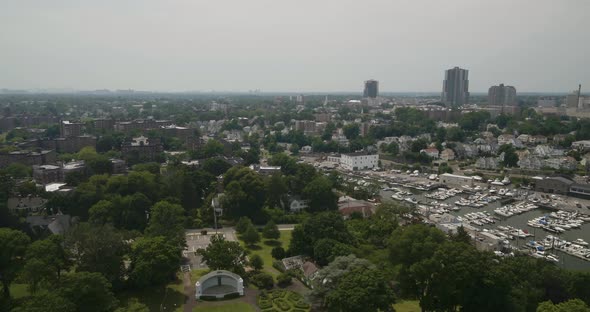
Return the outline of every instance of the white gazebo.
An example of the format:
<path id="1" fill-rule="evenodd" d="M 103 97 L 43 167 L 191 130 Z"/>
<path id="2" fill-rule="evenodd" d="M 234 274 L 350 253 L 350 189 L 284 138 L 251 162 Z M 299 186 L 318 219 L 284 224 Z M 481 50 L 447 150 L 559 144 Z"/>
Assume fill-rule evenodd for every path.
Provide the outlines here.
<path id="1" fill-rule="evenodd" d="M 197 300 L 204 296 L 214 296 L 220 299 L 229 294 L 233 293 L 237 293 L 242 297 L 244 294 L 243 279 L 237 274 L 224 270 L 216 270 L 218 271 L 213 271 L 201 277 L 195 284 L 196 291 L 195 295 Z"/>

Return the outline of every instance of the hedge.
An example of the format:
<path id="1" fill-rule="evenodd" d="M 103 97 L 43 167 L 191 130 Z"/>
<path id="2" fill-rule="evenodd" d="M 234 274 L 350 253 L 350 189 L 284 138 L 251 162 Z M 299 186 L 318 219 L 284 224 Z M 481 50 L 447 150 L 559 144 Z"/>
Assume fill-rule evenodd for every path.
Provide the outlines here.
<path id="1" fill-rule="evenodd" d="M 276 305 L 283 311 L 288 311 L 291 309 L 291 305 L 286 301 L 284 299 L 278 298 L 279 299 L 274 299 L 273 302 Z"/>

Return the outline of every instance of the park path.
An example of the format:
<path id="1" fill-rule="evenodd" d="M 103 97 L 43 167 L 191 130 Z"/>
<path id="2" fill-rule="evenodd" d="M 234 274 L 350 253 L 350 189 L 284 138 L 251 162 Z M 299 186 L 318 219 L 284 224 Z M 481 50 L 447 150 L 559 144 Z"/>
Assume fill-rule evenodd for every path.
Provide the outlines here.
<path id="1" fill-rule="evenodd" d="M 196 306 L 195 291 L 195 287 L 192 282 L 191 279 L 191 275 L 190 271 L 183 273 L 183 282 L 185 295 L 184 312 L 192 312 L 194 307 Z"/>

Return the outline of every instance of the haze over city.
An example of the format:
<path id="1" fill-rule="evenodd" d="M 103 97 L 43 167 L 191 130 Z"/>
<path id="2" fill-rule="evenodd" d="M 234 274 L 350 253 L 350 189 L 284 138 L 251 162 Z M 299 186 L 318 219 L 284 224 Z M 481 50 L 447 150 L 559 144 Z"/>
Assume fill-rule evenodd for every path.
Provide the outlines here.
<path id="1" fill-rule="evenodd" d="M 360 92 L 363 79 L 378 79 L 382 92 L 440 92 L 445 69 L 457 66 L 470 70 L 470 92 L 486 92 L 489 86 L 501 83 L 513 85 L 521 92 L 569 92 L 580 84 L 590 87 L 590 74 L 587 69 L 590 44 L 584 31 L 590 26 L 587 18 L 590 2 L 583 0 L 559 1 L 534 0 L 481 2 L 468 0 L 446 1 L 314 1 L 308 0 L 292 2 L 263 0 L 247 1 L 75 1 L 58 0 L 54 1 L 5 1 L 0 4 L 0 51 L 0 88 L 19 89 L 71 88 L 76 90 L 127 89 L 158 91 L 245 91 L 249 90 L 306 92 L 337 91 Z"/>

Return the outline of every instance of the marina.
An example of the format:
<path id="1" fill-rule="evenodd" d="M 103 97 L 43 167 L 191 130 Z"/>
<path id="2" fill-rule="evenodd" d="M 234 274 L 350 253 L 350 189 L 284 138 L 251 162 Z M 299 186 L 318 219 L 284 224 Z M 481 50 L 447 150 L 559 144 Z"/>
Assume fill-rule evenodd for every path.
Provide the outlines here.
<path id="1" fill-rule="evenodd" d="M 382 196 L 403 201 L 408 197 L 407 192 L 412 193 L 411 198 L 416 201 L 418 210 L 425 214 L 450 214 L 456 217 L 461 222 L 475 227 L 483 233 L 491 234 L 505 240 L 508 244 L 509 249 L 523 251 L 528 249 L 531 256 L 547 260 L 565 268 L 576 269 L 587 269 L 590 264 L 590 248 L 582 243 L 590 240 L 590 221 L 589 210 L 584 213 L 573 211 L 557 210 L 555 206 L 560 206 L 558 197 L 544 197 L 540 194 L 528 191 L 516 190 L 505 190 L 501 196 L 499 190 L 493 187 L 489 189 L 482 188 L 474 193 L 475 189 L 439 188 L 429 192 L 424 192 L 398 185 L 396 194 L 389 191 L 382 191 Z M 547 234 L 555 235 L 561 241 L 571 242 L 574 247 L 565 246 L 558 248 L 543 245 L 542 255 L 539 250 L 532 250 L 527 244 L 531 241 L 544 241 Z M 539 223 L 542 219 L 550 221 L 546 224 Z M 508 201 L 514 201 L 510 204 L 501 204 Z M 574 240 L 581 244 L 573 244 Z"/>

